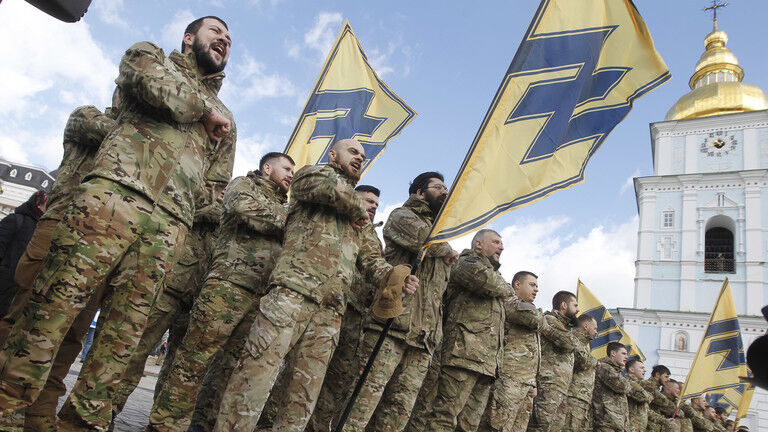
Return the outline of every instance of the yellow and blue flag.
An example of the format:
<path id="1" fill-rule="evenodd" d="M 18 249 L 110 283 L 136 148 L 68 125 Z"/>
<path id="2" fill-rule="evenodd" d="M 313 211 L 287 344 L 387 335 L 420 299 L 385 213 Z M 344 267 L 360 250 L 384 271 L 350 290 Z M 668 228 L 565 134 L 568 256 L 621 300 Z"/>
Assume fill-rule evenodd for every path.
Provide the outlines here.
<path id="1" fill-rule="evenodd" d="M 703 394 L 718 398 L 716 402 L 737 409 L 748 386 L 741 382 L 741 377 L 747 377 L 748 372 L 738 317 L 727 278 L 724 282 L 710 318 L 703 338 L 693 362 L 680 395 L 681 400 L 693 398 Z"/>
<path id="2" fill-rule="evenodd" d="M 348 21 L 345 22 L 324 64 L 319 77 L 291 135 L 285 150 L 296 162 L 296 170 L 306 165 L 322 164 L 327 162 L 329 146 L 341 139 L 356 138 L 366 150 L 366 161 L 362 171 L 364 173 L 381 153 L 390 139 L 398 134 L 417 114 L 380 79 L 370 64 Z"/>
<path id="3" fill-rule="evenodd" d="M 542 0 L 538 9 L 506 73 L 463 163 L 429 238 L 428 243 L 440 242 L 459 237 L 481 228 L 503 213 L 528 204 L 583 181 L 587 163 L 613 129 L 631 110 L 633 102 L 671 78 L 668 69 L 654 47 L 652 38 L 631 0 Z"/>
<path id="4" fill-rule="evenodd" d="M 586 314 L 592 316 L 597 322 L 597 335 L 590 343 L 591 354 L 596 358 L 600 359 L 606 356 L 606 347 L 610 342 L 617 341 L 627 346 L 630 352 L 629 355 L 638 357 L 641 361 L 645 361 L 645 357 L 640 349 L 626 333 L 616 322 L 610 313 L 586 286 L 579 279 L 577 287 L 577 300 L 581 314 Z"/>
<path id="5" fill-rule="evenodd" d="M 706 394 L 706 400 L 710 406 L 721 407 L 729 414 L 736 411 L 735 420 L 737 421 L 745 417 L 748 412 L 754 392 L 754 384 L 746 382 L 742 382 L 737 386 L 711 392 Z M 752 376 L 748 370 L 748 377 Z"/>

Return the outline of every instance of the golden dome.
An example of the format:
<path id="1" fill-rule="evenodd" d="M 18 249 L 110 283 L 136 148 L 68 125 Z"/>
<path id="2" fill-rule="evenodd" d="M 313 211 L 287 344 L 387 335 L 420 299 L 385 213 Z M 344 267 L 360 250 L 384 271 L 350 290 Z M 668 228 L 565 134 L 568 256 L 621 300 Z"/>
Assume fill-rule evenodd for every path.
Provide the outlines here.
<path id="1" fill-rule="evenodd" d="M 756 86 L 741 82 L 744 76 L 744 70 L 739 66 L 737 57 L 726 47 L 728 39 L 726 32 L 717 29 L 716 24 L 713 31 L 705 37 L 705 51 L 701 56 L 689 81 L 690 92 L 680 98 L 676 104 L 668 111 L 665 120 L 675 120 L 768 109 L 768 99 L 762 89 Z"/>

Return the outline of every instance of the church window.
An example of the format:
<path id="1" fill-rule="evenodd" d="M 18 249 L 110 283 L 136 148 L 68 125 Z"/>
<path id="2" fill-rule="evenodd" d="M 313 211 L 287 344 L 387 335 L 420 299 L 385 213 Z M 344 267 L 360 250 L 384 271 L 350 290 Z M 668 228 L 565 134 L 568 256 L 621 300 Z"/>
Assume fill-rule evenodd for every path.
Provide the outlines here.
<path id="1" fill-rule="evenodd" d="M 662 214 L 662 227 L 665 228 L 673 228 L 674 226 L 674 211 L 664 211 Z"/>
<path id="2" fill-rule="evenodd" d="M 735 271 L 734 264 L 734 237 L 732 232 L 726 228 L 720 227 L 714 227 L 706 231 L 705 236 L 705 272 L 710 273 L 732 273 Z"/>

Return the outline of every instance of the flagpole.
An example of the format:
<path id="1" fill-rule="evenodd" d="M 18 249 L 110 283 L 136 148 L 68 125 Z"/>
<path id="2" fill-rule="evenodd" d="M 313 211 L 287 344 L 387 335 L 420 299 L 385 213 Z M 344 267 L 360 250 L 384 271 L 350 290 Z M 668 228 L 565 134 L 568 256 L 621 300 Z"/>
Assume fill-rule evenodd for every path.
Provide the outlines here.
<path id="1" fill-rule="evenodd" d="M 379 337 L 355 386 L 334 430 L 334 432 L 341 432 L 346 421 L 363 386 L 387 335 L 393 323 L 394 318 L 388 318 L 385 323 L 380 333 Z M 426 251 L 427 247 L 423 246 L 412 262 L 411 269 L 411 275 L 415 275 Z"/>

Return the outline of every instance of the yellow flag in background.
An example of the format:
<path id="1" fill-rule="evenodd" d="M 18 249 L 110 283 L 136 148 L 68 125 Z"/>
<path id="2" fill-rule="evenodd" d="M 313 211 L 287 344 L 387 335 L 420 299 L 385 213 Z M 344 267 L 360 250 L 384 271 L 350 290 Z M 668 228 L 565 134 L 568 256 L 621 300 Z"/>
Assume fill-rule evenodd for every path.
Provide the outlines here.
<path id="1" fill-rule="evenodd" d="M 645 361 L 645 356 L 639 348 L 626 333 L 616 322 L 611 315 L 603 305 L 585 285 L 579 279 L 577 287 L 577 300 L 580 310 L 580 314 L 586 314 L 592 316 L 598 322 L 597 334 L 595 338 L 590 344 L 591 351 L 593 356 L 598 359 L 602 358 L 606 356 L 606 347 L 609 342 L 617 341 L 630 348 L 630 356 L 637 356 L 641 361 Z"/>
<path id="2" fill-rule="evenodd" d="M 738 408 L 742 398 L 734 395 L 739 393 L 743 396 L 746 385 L 740 382 L 740 377 L 746 377 L 748 372 L 738 318 L 727 278 L 724 282 L 710 318 L 705 334 L 695 357 L 680 395 L 680 400 L 685 400 L 707 393 L 711 397 L 716 394 L 721 394 L 725 396 L 719 402 L 730 404 L 732 408 Z"/>
<path id="3" fill-rule="evenodd" d="M 655 49 L 650 35 L 641 17 L 630 0 L 543 0 L 540 5 L 496 94 L 464 161 L 427 242 L 434 243 L 456 238 L 481 228 L 506 211 L 529 204 L 554 192 L 582 182 L 587 163 L 612 130 L 630 112 L 633 101 L 671 78 L 666 65 Z"/>
<path id="4" fill-rule="evenodd" d="M 330 146 L 339 139 L 356 138 L 366 150 L 366 160 L 363 170 L 363 174 L 383 151 L 389 139 L 397 135 L 417 114 L 380 79 L 369 63 L 365 54 L 349 23 L 345 22 L 323 66 L 322 70 L 288 142 L 285 152 L 294 159 L 296 171 L 303 166 L 326 163 Z"/>

